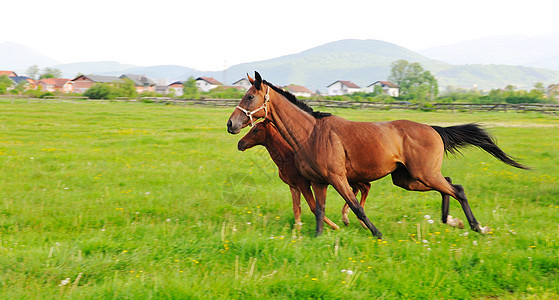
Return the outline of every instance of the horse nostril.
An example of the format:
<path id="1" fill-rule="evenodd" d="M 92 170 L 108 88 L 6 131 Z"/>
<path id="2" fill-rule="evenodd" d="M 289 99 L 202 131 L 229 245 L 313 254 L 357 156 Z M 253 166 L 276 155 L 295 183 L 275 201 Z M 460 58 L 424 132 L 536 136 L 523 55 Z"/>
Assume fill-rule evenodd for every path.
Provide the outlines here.
<path id="1" fill-rule="evenodd" d="M 245 146 L 243 142 L 241 141 L 239 141 L 238 144 L 238 149 L 239 151 L 243 151 L 245 150 Z"/>
<path id="2" fill-rule="evenodd" d="M 230 120 L 228 120 L 227 124 L 227 128 L 231 128 L 232 125 L 232 121 Z"/>

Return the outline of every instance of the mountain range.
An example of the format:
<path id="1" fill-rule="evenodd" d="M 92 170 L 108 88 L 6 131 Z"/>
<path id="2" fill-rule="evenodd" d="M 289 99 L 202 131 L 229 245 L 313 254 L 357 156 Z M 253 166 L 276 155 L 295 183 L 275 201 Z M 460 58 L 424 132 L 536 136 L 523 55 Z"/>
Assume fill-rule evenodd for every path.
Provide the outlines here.
<path id="1" fill-rule="evenodd" d="M 206 76 L 213 77 L 227 85 L 246 76 L 247 72 L 259 71 L 267 80 L 277 85 L 298 84 L 305 86 L 312 90 L 326 90 L 327 86 L 338 80 L 349 80 L 363 87 L 379 80 L 386 80 L 390 73 L 391 63 L 399 59 L 404 59 L 410 62 L 418 62 L 437 77 L 440 89 L 449 86 L 484 89 L 502 88 L 509 84 L 524 89 L 531 89 L 537 81 L 546 85 L 559 82 L 559 34 L 538 37 L 504 36 L 463 42 L 453 45 L 432 48 L 416 52 L 394 44 L 376 40 L 362 40 L 350 39 L 333 42 L 297 53 L 266 60 L 239 64 L 222 71 L 201 71 L 182 66 L 173 65 L 142 67 L 109 61 L 60 64 L 33 49 L 10 43 L 0 43 L 0 69 L 11 69 L 23 74 L 28 66 L 36 64 L 42 67 L 48 66 L 60 69 L 66 78 L 74 78 L 77 74 L 120 75 L 125 73 L 143 74 L 155 79 L 164 79 L 168 81 L 184 80 L 191 76 Z M 10 49 L 18 48 L 14 55 Z"/>

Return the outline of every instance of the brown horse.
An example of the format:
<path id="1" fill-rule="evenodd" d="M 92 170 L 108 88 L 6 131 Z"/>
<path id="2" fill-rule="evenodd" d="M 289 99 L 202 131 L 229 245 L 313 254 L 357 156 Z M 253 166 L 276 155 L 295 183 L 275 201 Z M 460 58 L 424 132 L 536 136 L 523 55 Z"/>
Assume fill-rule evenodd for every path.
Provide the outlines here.
<path id="1" fill-rule="evenodd" d="M 310 181 L 302 176 L 296 167 L 295 162 L 293 149 L 287 143 L 279 133 L 273 124 L 269 120 L 265 120 L 256 124 L 238 143 L 238 150 L 244 151 L 255 146 L 260 145 L 264 146 L 277 166 L 279 171 L 279 178 L 290 187 L 292 199 L 294 217 L 296 226 L 301 224 L 301 214 L 300 199 L 302 193 L 312 212 L 315 213 L 315 199 L 311 190 L 311 185 Z M 370 187 L 370 182 L 352 184 L 353 191 L 356 196 L 359 191 L 361 192 L 361 206 L 364 206 Z M 348 213 L 349 206 L 345 202 L 342 212 L 342 216 L 343 222 L 347 225 L 349 224 Z M 340 228 L 325 216 L 324 220 L 332 229 L 336 230 Z"/>
<path id="2" fill-rule="evenodd" d="M 252 122 L 253 118 L 269 118 L 282 136 L 294 150 L 297 167 L 303 176 L 311 181 L 317 202 L 316 211 L 316 234 L 322 234 L 326 191 L 327 184 L 332 185 L 348 204 L 359 219 L 364 222 L 374 236 L 380 238 L 382 234 L 369 219 L 355 197 L 349 182 L 373 181 L 390 174 L 394 184 L 407 190 L 420 191 L 436 190 L 442 194 L 442 222 L 447 223 L 449 208 L 449 195 L 458 200 L 472 229 L 484 234 L 489 228 L 483 228 L 473 215 L 462 186 L 453 184 L 441 174 L 441 166 L 445 152 L 453 153 L 460 148 L 471 145 L 479 147 L 505 163 L 518 168 L 529 169 L 514 160 L 500 149 L 486 131 L 476 124 L 470 124 L 446 127 L 430 126 L 406 120 L 387 122 L 355 122 L 346 120 L 340 117 L 314 111 L 291 94 L 282 90 L 263 80 L 259 74 L 255 72 L 255 79 L 248 78 L 252 84 L 229 119 L 227 125 L 229 133 L 235 134 Z"/>

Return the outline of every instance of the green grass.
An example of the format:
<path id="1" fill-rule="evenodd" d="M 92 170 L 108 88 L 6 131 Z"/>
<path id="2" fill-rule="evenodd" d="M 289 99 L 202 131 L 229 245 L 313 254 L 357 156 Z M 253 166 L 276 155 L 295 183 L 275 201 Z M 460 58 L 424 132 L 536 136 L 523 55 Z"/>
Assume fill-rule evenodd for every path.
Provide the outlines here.
<path id="1" fill-rule="evenodd" d="M 410 192 L 394 187 L 388 177 L 373 183 L 365 211 L 385 237 L 379 242 L 350 215 L 351 225 L 336 232 L 325 228 L 324 236 L 314 238 L 314 217 L 304 204 L 302 231 L 294 230 L 289 189 L 277 178 L 277 170 L 262 147 L 239 153 L 235 146 L 242 135 L 228 135 L 225 124 L 233 108 L 214 108 L 136 103 L 80 102 L 30 103 L 18 100 L 0 100 L 0 299 L 183 299 L 187 298 L 238 299 L 275 298 L 382 299 L 559 298 L 559 117 L 539 114 L 495 113 L 457 113 L 338 110 L 333 112 L 352 120 L 380 121 L 406 119 L 442 126 L 476 121 L 487 125 L 502 149 L 534 169 L 530 172 L 509 167 L 480 150 L 470 149 L 461 156 L 445 158 L 443 174 L 464 186 L 477 219 L 494 230 L 485 237 L 472 231 L 451 228 L 440 223 L 440 194 Z M 340 225 L 343 200 L 330 188 L 326 207 L 326 215 Z M 465 220 L 457 201 L 451 200 L 451 214 Z M 424 216 L 429 214 L 436 222 L 430 225 Z"/>

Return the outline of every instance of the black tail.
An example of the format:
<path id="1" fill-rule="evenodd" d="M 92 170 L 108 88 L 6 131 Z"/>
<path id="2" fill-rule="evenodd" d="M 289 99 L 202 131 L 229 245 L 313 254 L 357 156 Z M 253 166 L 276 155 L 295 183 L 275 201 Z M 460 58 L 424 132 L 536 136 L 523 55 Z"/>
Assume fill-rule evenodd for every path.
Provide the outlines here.
<path id="1" fill-rule="evenodd" d="M 459 149 L 472 145 L 482 149 L 503 162 L 512 166 L 523 169 L 531 169 L 517 162 L 510 156 L 501 150 L 495 143 L 493 139 L 486 130 L 477 124 L 473 123 L 469 124 L 446 127 L 432 126 L 432 127 L 442 138 L 444 145 L 445 152 L 453 154 L 460 153 Z"/>

